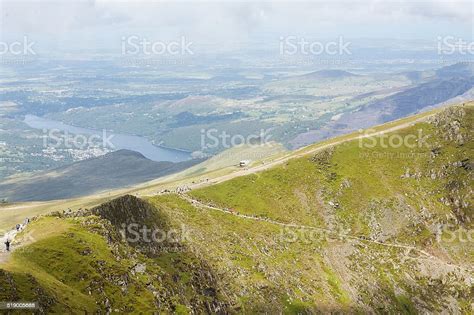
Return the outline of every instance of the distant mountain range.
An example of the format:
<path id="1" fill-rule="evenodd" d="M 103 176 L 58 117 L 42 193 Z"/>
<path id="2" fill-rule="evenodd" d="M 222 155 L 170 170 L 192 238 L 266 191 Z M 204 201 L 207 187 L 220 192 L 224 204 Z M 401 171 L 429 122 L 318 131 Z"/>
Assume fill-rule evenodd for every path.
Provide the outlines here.
<path id="1" fill-rule="evenodd" d="M 27 177 L 10 179 L 0 185 L 0 198 L 5 198 L 9 201 L 42 201 L 78 197 L 110 189 L 128 186 L 154 179 L 180 171 L 203 161 L 199 159 L 176 163 L 170 162 L 156 162 L 145 158 L 142 154 L 128 150 L 118 150 L 99 157 L 82 161 Z"/>
<path id="2" fill-rule="evenodd" d="M 320 140 L 366 128 L 390 121 L 398 119 L 417 113 L 426 109 L 448 104 L 450 100 L 458 100 L 463 95 L 469 92 L 474 86 L 474 63 L 459 63 L 450 66 L 444 67 L 436 71 L 428 71 L 424 72 L 420 71 L 407 73 L 410 77 L 420 79 L 420 83 L 396 93 L 372 102 L 357 109 L 343 114 L 336 120 L 331 121 L 318 130 L 314 130 L 305 134 L 305 141 L 298 143 L 298 146 L 303 146 Z"/>
<path id="3" fill-rule="evenodd" d="M 340 79 L 350 77 L 355 77 L 359 75 L 357 75 L 346 71 L 340 70 L 319 70 L 321 71 L 317 71 L 313 72 L 300 76 L 301 78 L 308 79 Z"/>
<path id="4" fill-rule="evenodd" d="M 389 96 L 381 100 L 375 101 L 362 108 L 357 113 L 348 113 L 339 122 L 353 125 L 357 121 L 358 127 L 363 128 L 397 119 L 413 114 L 427 107 L 442 103 L 466 92 L 474 86 L 474 78 L 473 65 L 469 63 L 461 63 L 442 68 L 436 71 L 436 74 L 425 82 L 408 89 Z"/>

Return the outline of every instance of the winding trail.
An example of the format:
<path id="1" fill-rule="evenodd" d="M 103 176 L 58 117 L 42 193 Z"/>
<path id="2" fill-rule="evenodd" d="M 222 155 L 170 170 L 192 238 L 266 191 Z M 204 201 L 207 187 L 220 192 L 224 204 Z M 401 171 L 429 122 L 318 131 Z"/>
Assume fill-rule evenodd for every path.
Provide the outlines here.
<path id="1" fill-rule="evenodd" d="M 244 219 L 256 221 L 260 221 L 284 227 L 310 230 L 314 230 L 327 233 L 327 236 L 333 239 L 351 239 L 360 242 L 371 243 L 387 247 L 405 249 L 404 256 L 407 258 L 418 260 L 429 260 L 457 267 L 468 272 L 473 272 L 474 268 L 466 268 L 466 267 L 449 263 L 423 250 L 413 246 L 402 244 L 387 243 L 369 239 L 363 236 L 338 233 L 331 229 L 297 224 L 287 223 L 280 222 L 272 219 L 243 214 L 223 208 L 221 208 L 214 206 L 208 205 L 185 194 L 180 194 L 179 196 L 189 202 L 193 205 L 200 208 L 204 208 L 225 213 L 230 215 L 237 216 Z M 408 254 L 413 251 L 421 255 L 423 257 L 413 257 Z"/>
<path id="2" fill-rule="evenodd" d="M 198 207 L 218 211 L 243 218 L 243 219 L 266 222 L 284 227 L 302 229 L 313 230 L 323 232 L 334 239 L 350 239 L 359 242 L 376 244 L 381 246 L 401 249 L 405 250 L 404 257 L 418 260 L 428 260 L 456 267 L 471 273 L 474 271 L 474 267 L 465 267 L 447 262 L 419 248 L 410 245 L 389 243 L 369 239 L 364 236 L 337 233 L 333 230 L 324 228 L 279 222 L 268 218 L 263 218 L 255 216 L 242 214 L 225 209 L 202 203 L 201 201 L 194 199 L 188 195 L 180 193 L 179 195 L 184 199 Z M 209 182 L 201 182 L 187 185 L 191 190 L 205 186 L 213 185 L 239 177 L 263 171 L 284 163 L 291 159 L 303 157 L 335 146 L 347 142 L 377 136 L 403 129 L 424 121 L 437 114 L 437 111 L 428 115 L 424 115 L 415 119 L 382 130 L 364 134 L 342 139 L 308 149 L 304 148 L 298 151 L 265 164 L 238 171 L 209 180 Z M 418 253 L 421 257 L 413 257 L 409 255 L 412 252 Z"/>

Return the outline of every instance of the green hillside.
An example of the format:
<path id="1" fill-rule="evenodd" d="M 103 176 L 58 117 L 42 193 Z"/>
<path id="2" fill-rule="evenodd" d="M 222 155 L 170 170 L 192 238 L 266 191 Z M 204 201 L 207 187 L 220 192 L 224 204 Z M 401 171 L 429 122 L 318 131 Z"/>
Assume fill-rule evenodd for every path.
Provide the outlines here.
<path id="1" fill-rule="evenodd" d="M 473 141 L 474 107 L 469 104 L 449 108 L 426 120 L 396 132 L 342 143 L 318 152 L 290 160 L 273 168 L 182 194 L 163 194 L 143 200 L 127 195 L 93 209 L 70 213 L 60 212 L 36 218 L 15 241 L 16 250 L 0 266 L 0 301 L 30 300 L 39 302 L 42 311 L 59 313 L 110 312 L 146 313 L 156 310 L 166 313 L 306 314 L 336 312 L 367 313 L 472 313 L 474 292 L 474 239 L 469 239 L 473 225 Z M 133 223 L 164 233 L 169 237 L 149 242 L 143 237 L 133 242 L 122 228 Z"/>
<path id="2" fill-rule="evenodd" d="M 107 311 L 118 312 L 149 313 L 156 309 L 171 312 L 214 312 L 224 308 L 225 303 L 220 301 L 213 288 L 215 277 L 205 263 L 181 243 L 172 241 L 161 243 L 157 246 L 136 242 L 128 241 L 121 236 L 121 224 L 132 222 L 167 231 L 172 228 L 166 215 L 146 202 L 132 196 L 124 196 L 93 209 L 72 213 L 66 212 L 56 213 L 35 220 L 29 227 L 28 239 L 34 239 L 33 243 L 24 246 L 13 252 L 11 258 L 0 272 L 0 300 L 5 301 L 26 300 L 39 301 L 43 312 L 64 313 L 102 312 Z M 53 229 L 45 235 L 45 231 Z"/>
<path id="3" fill-rule="evenodd" d="M 473 240 L 462 241 L 462 237 L 452 236 L 468 235 L 474 218 L 472 189 L 473 185 L 472 160 L 474 154 L 473 131 L 474 107 L 468 106 L 450 108 L 427 121 L 394 133 L 375 138 L 377 145 L 371 147 L 374 139 L 354 140 L 303 158 L 291 160 L 285 164 L 265 172 L 237 178 L 218 185 L 190 192 L 190 196 L 203 203 L 225 210 L 262 219 L 247 226 L 243 235 L 235 231 L 237 224 L 230 224 L 224 232 L 222 220 L 211 227 L 210 233 L 221 235 L 240 235 L 239 244 L 235 238 L 222 237 L 205 244 L 211 257 L 218 251 L 219 261 L 225 266 L 244 260 L 249 264 L 239 280 L 245 281 L 260 276 L 266 285 L 282 291 L 281 295 L 309 310 L 348 309 L 382 312 L 416 312 L 449 310 L 469 313 L 471 309 L 474 253 Z M 263 226 L 272 222 L 301 225 L 293 228 L 275 226 L 286 243 L 273 234 L 265 235 Z M 254 291 L 245 297 L 251 301 L 246 306 L 252 308 L 259 294 L 258 285 L 249 285 Z M 410 141 L 408 146 L 397 146 L 397 139 L 417 139 L 421 129 L 421 142 Z M 239 248 L 238 255 L 226 252 L 227 248 Z M 396 147 L 384 146 L 383 138 L 386 144 L 391 138 Z M 281 304 L 277 311 L 285 310 L 285 304 Z M 267 299 L 263 296 L 259 301 L 263 303 Z M 437 236 L 439 229 L 446 231 Z M 400 244 L 409 246 L 395 247 Z"/>

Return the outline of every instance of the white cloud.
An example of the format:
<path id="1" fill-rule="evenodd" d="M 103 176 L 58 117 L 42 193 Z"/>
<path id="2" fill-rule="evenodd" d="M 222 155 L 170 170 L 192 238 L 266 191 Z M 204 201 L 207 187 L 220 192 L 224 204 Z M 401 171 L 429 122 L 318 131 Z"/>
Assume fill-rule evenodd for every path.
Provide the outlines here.
<path id="1" fill-rule="evenodd" d="M 441 31 L 459 36 L 472 34 L 473 5 L 471 1 L 454 1 L 424 0 L 420 1 L 398 0 L 356 0 L 292 2 L 278 1 L 239 1 L 206 2 L 202 1 L 118 1 L 108 0 L 86 1 L 81 0 L 45 1 L 0 0 L 1 6 L 1 37 L 30 35 L 38 37 L 74 41 L 80 46 L 82 42 L 93 41 L 100 42 L 115 41 L 122 36 L 133 34 L 140 34 L 164 40 L 184 35 L 202 42 L 219 43 L 269 37 L 278 38 L 278 35 L 307 35 L 330 38 L 341 35 L 348 37 L 384 37 L 435 38 Z"/>

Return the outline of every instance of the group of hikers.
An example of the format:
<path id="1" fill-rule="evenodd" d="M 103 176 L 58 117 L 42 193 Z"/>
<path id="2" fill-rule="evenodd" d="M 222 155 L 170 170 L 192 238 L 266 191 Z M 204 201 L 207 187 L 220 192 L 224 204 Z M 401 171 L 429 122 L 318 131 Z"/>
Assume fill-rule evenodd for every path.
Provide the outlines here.
<path id="1" fill-rule="evenodd" d="M 18 224 L 15 226 L 16 232 L 18 232 L 27 225 L 30 221 L 30 219 L 28 218 L 26 218 L 23 224 L 24 225 Z M 7 236 L 6 242 L 5 240 L 6 251 L 9 252 L 10 250 L 11 245 L 11 241 Z"/>

